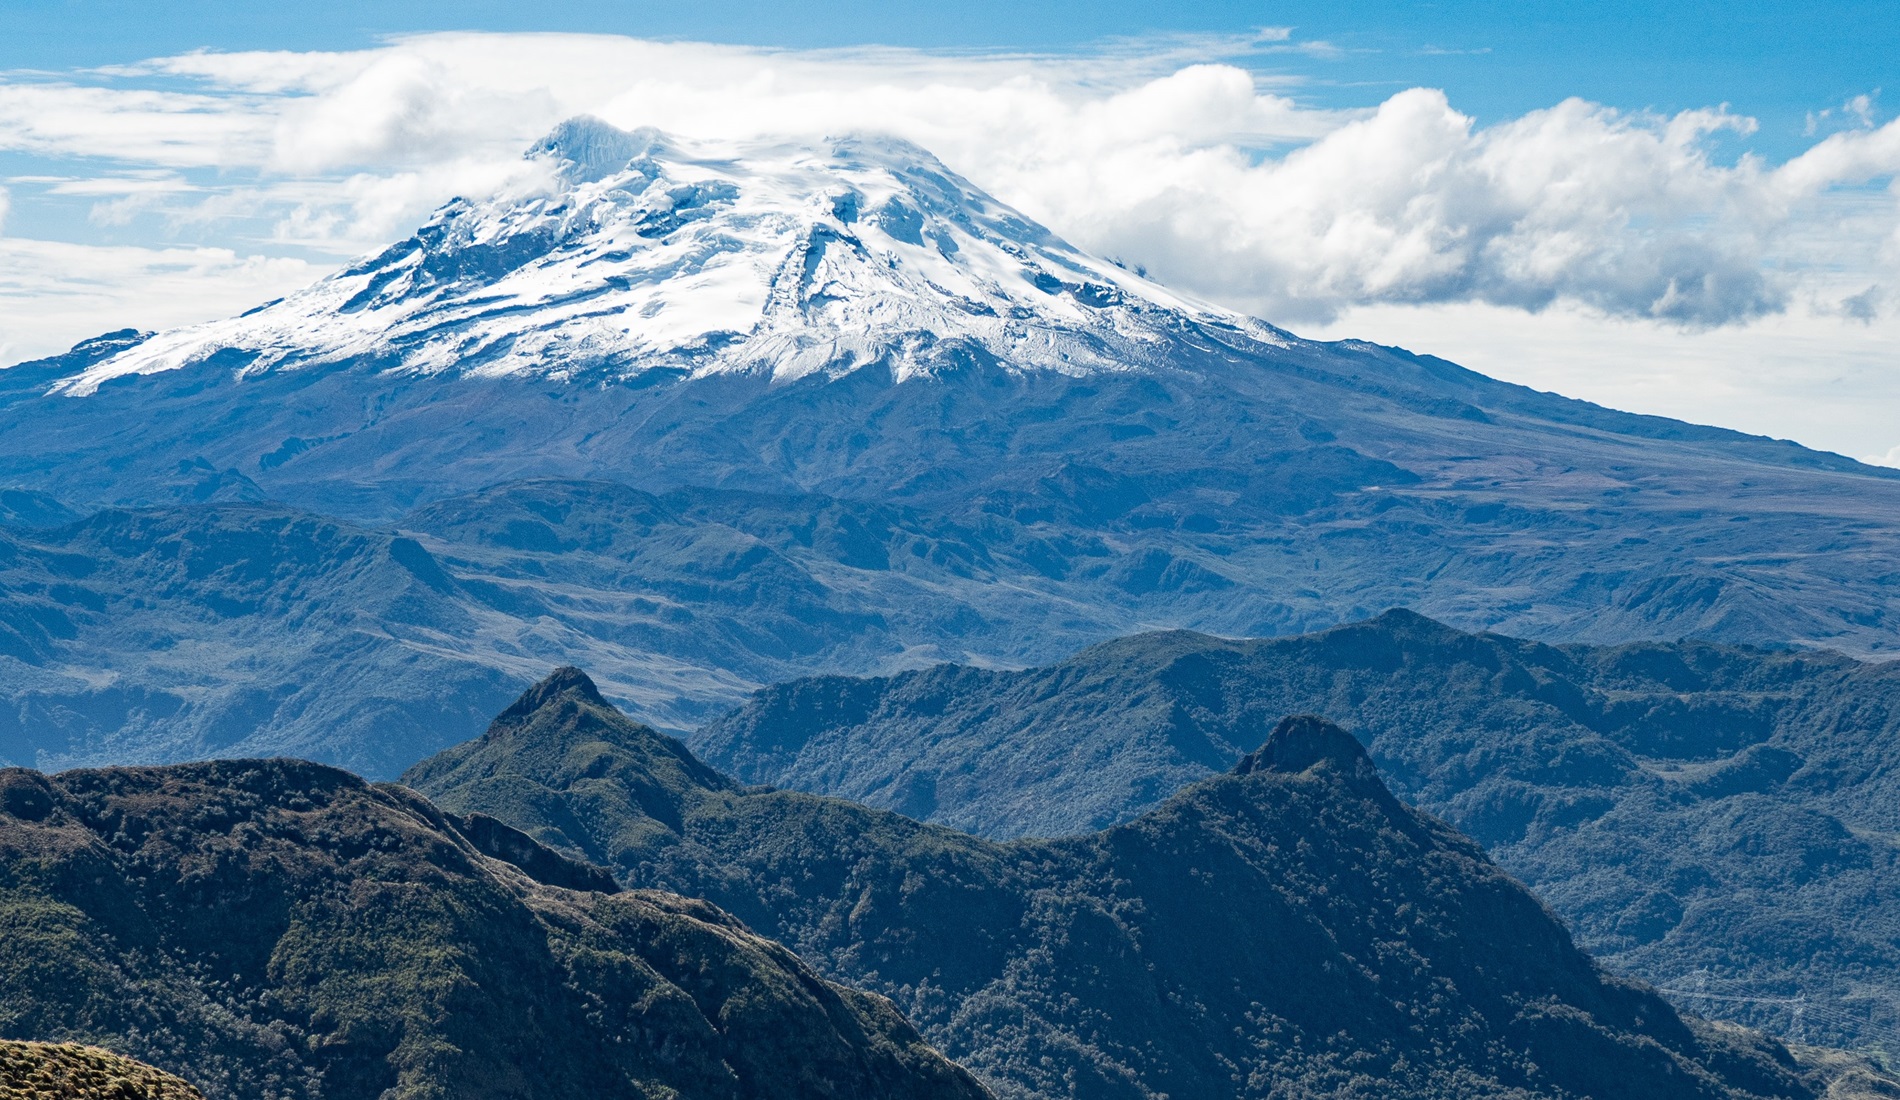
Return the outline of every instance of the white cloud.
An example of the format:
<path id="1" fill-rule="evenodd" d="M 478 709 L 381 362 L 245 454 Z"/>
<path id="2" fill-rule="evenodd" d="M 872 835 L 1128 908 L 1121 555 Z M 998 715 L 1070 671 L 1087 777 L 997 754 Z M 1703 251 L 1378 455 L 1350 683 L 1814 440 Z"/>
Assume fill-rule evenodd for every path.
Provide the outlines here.
<path id="1" fill-rule="evenodd" d="M 890 50 L 795 52 L 593 36 L 441 34 L 351 53 L 197 53 L 115 70 L 116 85 L 0 84 L 0 147 L 148 164 L 251 169 L 257 179 L 226 184 L 254 211 L 278 207 L 277 240 L 351 249 L 393 233 L 454 193 L 486 189 L 507 178 L 517 151 L 560 119 L 580 112 L 705 137 L 885 131 L 908 137 L 1082 245 L 1141 265 L 1173 284 L 1288 323 L 1323 321 L 1356 304 L 1478 301 L 1536 310 L 1557 302 L 1696 326 L 1736 322 L 1784 308 L 1804 277 L 1778 250 L 1799 218 L 1818 219 L 1830 189 L 1891 175 L 1900 164 L 1900 123 L 1872 129 L 1870 100 L 1843 107 L 1868 123 L 1828 137 L 1785 166 L 1715 161 L 1707 139 L 1717 131 L 1749 132 L 1752 122 L 1716 109 L 1656 118 L 1573 100 L 1483 129 L 1436 92 L 1414 88 L 1363 112 L 1308 110 L 1255 75 L 1230 64 L 1183 64 L 1182 42 L 1085 58 L 954 56 Z M 160 206 L 178 218 L 180 203 L 141 198 L 106 209 L 107 220 Z M 159 78 L 199 81 L 192 93 L 120 85 Z M 1285 32 L 1264 33 L 1242 50 L 1286 48 Z M 316 181 L 327 187 L 284 188 L 283 181 Z"/>
<path id="2" fill-rule="evenodd" d="M 24 152 L 59 158 L 100 158 L 125 163 L 173 166 L 215 166 L 252 164 L 268 146 L 270 132 L 267 122 L 268 105 L 253 97 L 169 92 L 136 88 L 101 87 L 65 82 L 0 83 L 0 151 Z"/>
<path id="3" fill-rule="evenodd" d="M 1093 244 L 1143 255 L 1162 278 L 1208 294 L 1220 289 L 1271 317 L 1325 320 L 1341 308 L 1374 302 L 1482 301 L 1535 309 L 1560 299 L 1588 304 L 1609 313 L 1718 324 L 1777 308 L 1781 293 L 1762 269 L 1775 223 L 1757 223 L 1760 170 L 1751 163 L 1725 169 L 1710 162 L 1698 139 L 1711 128 L 1743 126 L 1743 121 L 1721 114 L 1684 115 L 1665 121 L 1631 117 L 1575 100 L 1484 131 L 1450 107 L 1441 93 L 1415 89 L 1392 97 L 1368 117 L 1353 120 L 1283 157 L 1255 163 L 1232 149 L 1197 150 L 1146 176 L 1147 192 L 1132 203 L 1097 203 Z"/>
<path id="4" fill-rule="evenodd" d="M 10 192 L 5 188 L 0 188 L 0 232 L 4 232 L 6 222 L 10 207 Z"/>
<path id="5" fill-rule="evenodd" d="M 1355 306 L 1330 324 L 1305 331 L 1321 339 L 1368 339 L 1446 358 L 1487 375 L 1613 407 L 1789 439 L 1871 461 L 1893 448 L 1900 407 L 1900 373 L 1894 370 L 1894 349 L 1900 346 L 1900 317 L 1890 315 L 1868 323 L 1850 323 L 1798 300 L 1784 312 L 1713 330 L 1693 331 L 1636 319 L 1614 319 L 1578 306 L 1560 304 L 1533 316 L 1513 308 L 1477 303 Z M 1900 466 L 1900 452 L 1879 460 Z"/>
<path id="6" fill-rule="evenodd" d="M 228 249 L 204 248 L 154 249 L 81 245 L 0 237 L 0 361 L 9 363 L 60 351 L 80 338 L 123 327 L 166 328 L 214 316 L 230 315 L 309 283 L 323 270 L 304 261 L 242 256 Z"/>
<path id="7" fill-rule="evenodd" d="M 1813 136 L 1822 131 L 1843 126 L 1870 129 L 1876 125 L 1878 88 L 1874 93 L 1866 93 L 1851 97 L 1836 108 L 1829 108 L 1816 112 L 1808 112 L 1805 131 L 1807 136 Z"/>
<path id="8" fill-rule="evenodd" d="M 1438 92 L 1412 88 L 1356 111 L 1315 110 L 1296 100 L 1297 85 L 1222 60 L 1313 47 L 1275 29 L 1244 40 L 1181 39 L 1113 45 L 1094 56 L 946 55 L 897 50 L 787 51 L 577 35 L 436 34 L 346 53 L 198 53 L 32 83 L 0 83 L 0 150 L 62 160 L 67 197 L 91 188 L 101 231 L 148 225 L 223 248 L 309 249 L 313 262 L 387 241 L 453 194 L 491 191 L 520 175 L 519 151 L 561 119 L 581 112 L 706 138 L 891 131 L 933 150 L 955 169 L 1082 245 L 1200 295 L 1296 326 L 1395 316 L 1519 317 L 1540 309 L 1655 338 L 1646 346 L 1683 352 L 1682 328 L 1756 332 L 1787 316 L 1805 333 L 1840 332 L 1849 346 L 1883 332 L 1900 284 L 1900 194 L 1882 185 L 1900 171 L 1900 121 L 1878 126 L 1874 100 L 1860 96 L 1826 116 L 1828 135 L 1783 165 L 1713 152 L 1747 137 L 1754 123 L 1718 108 L 1657 117 L 1575 100 L 1481 127 Z M 15 182 L 15 233 L 41 192 Z M 134 187 L 128 170 L 166 170 Z M 127 287 L 125 302 L 161 292 Z M 1616 373 L 1578 360 L 1565 369 Z"/>

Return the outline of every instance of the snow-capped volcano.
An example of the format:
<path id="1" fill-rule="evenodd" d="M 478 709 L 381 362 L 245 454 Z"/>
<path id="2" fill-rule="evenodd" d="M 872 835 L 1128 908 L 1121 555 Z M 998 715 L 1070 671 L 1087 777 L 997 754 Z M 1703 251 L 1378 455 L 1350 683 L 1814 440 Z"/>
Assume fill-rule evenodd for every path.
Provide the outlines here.
<path id="1" fill-rule="evenodd" d="M 1064 244 L 906 144 L 858 138 L 813 146 L 694 144 L 578 120 L 529 152 L 535 186 L 448 206 L 412 237 L 303 292 L 237 319 L 155 337 L 125 329 L 0 373 L 0 758 L 22 746 L 76 764 L 95 752 L 276 752 L 386 762 L 473 718 L 466 702 L 529 670 L 578 660 L 608 670 L 653 719 L 685 728 L 735 703 L 746 686 L 822 672 L 882 673 L 948 659 L 995 666 L 1045 663 L 1119 633 L 1175 626 L 1235 637 L 1291 633 L 1406 605 L 1464 627 L 1596 642 L 1691 636 L 1892 654 L 1900 640 L 1900 475 L 1777 442 L 1605 409 L 1489 379 L 1427 355 L 1361 343 L 1315 343 L 1179 297 Z"/>
<path id="2" fill-rule="evenodd" d="M 178 368 L 223 352 L 248 373 L 301 364 L 353 361 L 418 372 L 625 376 L 659 368 L 691 374 L 763 369 L 782 379 L 884 361 L 899 379 L 972 354 L 1019 367 L 1078 371 L 1125 368 L 1164 357 L 1170 331 L 1208 320 L 1274 341 L 1271 327 L 1179 297 L 1111 263 L 1088 256 L 954 174 L 924 150 L 895 139 L 849 137 L 812 146 L 762 142 L 707 144 L 582 118 L 568 121 L 530 150 L 540 184 L 482 201 L 454 200 L 411 237 L 298 293 L 237 318 L 163 334 L 59 384 L 60 393 L 87 395 L 108 377 Z"/>

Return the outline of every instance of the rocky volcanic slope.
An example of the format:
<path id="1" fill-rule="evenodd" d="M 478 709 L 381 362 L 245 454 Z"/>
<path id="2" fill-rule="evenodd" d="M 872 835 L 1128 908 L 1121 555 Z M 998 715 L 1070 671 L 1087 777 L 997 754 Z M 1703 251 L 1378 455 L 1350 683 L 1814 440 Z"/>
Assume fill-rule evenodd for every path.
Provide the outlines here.
<path id="1" fill-rule="evenodd" d="M 1285 721 L 1231 772 L 1195 785 L 1130 824 L 1075 839 L 998 844 L 843 801 L 738 785 L 696 760 L 682 744 L 625 719 L 575 670 L 562 670 L 531 690 L 479 739 L 418 766 L 404 778 L 451 808 L 500 816 L 554 847 L 609 865 L 623 881 L 708 897 L 838 977 L 890 995 L 932 1041 L 979 1073 L 1000 1096 L 1196 1100 L 1215 1097 L 1550 1098 L 1811 1096 L 1815 1088 L 1776 1046 L 1686 1022 L 1649 990 L 1604 977 L 1541 905 L 1450 829 L 1397 803 L 1350 735 L 1316 718 Z"/>
<path id="2" fill-rule="evenodd" d="M 201 1093 L 182 1079 L 105 1050 L 72 1044 L 53 1044 L 0 1040 L 0 1100 L 204 1100 Z"/>
<path id="3" fill-rule="evenodd" d="M 239 318 L 170 333 L 112 332 L 52 359 L 0 371 L 0 716 L 18 714 L 6 758 L 28 765 L 171 760 L 217 753 L 296 752 L 386 775 L 455 739 L 551 662 L 584 660 L 638 715 L 674 729 L 695 726 L 760 684 L 817 672 L 880 673 L 931 663 L 1039 664 L 1134 630 L 1176 626 L 1249 637 L 1312 630 L 1407 605 L 1457 625 L 1567 641 L 1694 636 L 1889 652 L 1900 620 L 1900 477 L 1773 440 L 1603 409 L 1497 382 L 1428 356 L 1354 342 L 1321 344 L 1183 297 L 1067 245 L 911 146 L 882 140 L 709 146 L 577 120 L 530 151 L 529 183 L 447 205 L 412 236 L 312 287 Z M 365 546 L 384 539 L 434 589 L 396 605 L 355 589 L 363 564 L 309 548 L 291 530 L 327 525 Z M 270 598 L 228 597 L 220 570 L 170 584 L 170 554 L 268 560 Z M 405 679 L 421 686 L 395 702 L 376 687 Z M 306 697 L 311 684 L 334 680 L 327 704 Z"/>
<path id="4" fill-rule="evenodd" d="M 604 871 L 564 859 L 493 819 L 448 817 L 409 789 L 371 785 L 335 769 L 291 761 L 238 761 L 162 768 L 0 774 L 0 1036 L 103 1042 L 187 1078 L 214 1100 L 401 1100 L 889 1097 L 979 1100 L 987 1094 L 967 1073 L 938 1056 L 883 999 L 823 982 L 781 946 L 759 938 L 707 903 L 651 891 L 618 892 Z"/>
<path id="5" fill-rule="evenodd" d="M 948 666 L 881 679 L 817 678 L 774 687 L 691 739 L 706 759 L 744 779 L 852 798 L 994 837 L 1079 833 L 1137 817 L 1182 785 L 1231 766 L 1284 712 L 1322 713 L 1355 731 L 1396 791 L 1476 838 L 1571 922 L 1585 947 L 1617 969 L 1662 986 L 1684 1006 L 1798 1038 L 1859 1046 L 1900 1044 L 1900 694 L 1900 664 L 1864 664 L 1829 653 L 1770 652 L 1691 643 L 1559 647 L 1458 631 L 1397 611 L 1373 621 L 1294 639 L 1233 641 L 1186 633 L 1147 634 L 1096 647 L 1049 668 L 1004 672 Z"/>

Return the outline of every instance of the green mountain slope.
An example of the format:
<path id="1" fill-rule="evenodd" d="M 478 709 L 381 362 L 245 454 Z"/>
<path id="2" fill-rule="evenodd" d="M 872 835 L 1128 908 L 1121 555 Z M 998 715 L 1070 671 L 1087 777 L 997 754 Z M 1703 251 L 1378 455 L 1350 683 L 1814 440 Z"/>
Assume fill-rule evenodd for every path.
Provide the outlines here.
<path id="1" fill-rule="evenodd" d="M 788 952 L 705 903 L 656 892 L 619 892 L 600 870 L 566 860 L 493 819 L 448 817 L 409 789 L 371 785 L 335 769 L 285 760 L 65 772 L 0 771 L 0 1036 L 104 1043 L 188 1078 L 214 1100 L 547 1100 L 872 1097 L 982 1100 L 982 1087 L 926 1046 L 885 1000 L 823 982 Z"/>
<path id="2" fill-rule="evenodd" d="M 549 844 L 609 866 L 623 882 L 708 898 L 838 977 L 890 996 L 934 1043 L 981 1075 L 1000 1096 L 1132 1100 L 1262 1097 L 1492 1098 L 1797 1097 L 1812 1093 L 1783 1050 L 1688 1024 L 1651 991 L 1604 977 L 1542 906 L 1456 833 L 1394 800 L 1351 735 L 1318 719 L 1288 719 L 1230 773 L 1198 783 L 1128 825 L 1065 840 L 996 843 L 832 798 L 739 786 L 699 765 L 681 744 L 625 719 L 572 668 L 542 682 L 478 739 L 416 766 L 404 779 L 455 811 L 493 814 Z"/>
<path id="3" fill-rule="evenodd" d="M 179 1078 L 107 1051 L 73 1044 L 52 1044 L 0 1040 L 0 1100 L 204 1100 L 201 1092 Z"/>
<path id="4" fill-rule="evenodd" d="M 1140 635 L 1089 649 L 1058 665 L 1012 673 L 947 666 L 875 680 L 818 677 L 773 688 L 692 738 L 696 752 L 743 779 L 844 796 L 995 837 L 1072 834 L 1134 818 L 1182 785 L 1231 766 L 1282 713 L 1320 713 L 1354 730 L 1397 793 L 1479 840 L 1506 870 L 1527 883 L 1576 929 L 1582 946 L 1614 969 L 1661 986 L 1684 1007 L 1807 1041 L 1900 1050 L 1900 744 L 1900 664 L 1866 664 L 1828 653 L 1759 651 L 1693 642 L 1561 647 L 1457 631 L 1410 613 L 1399 612 L 1306 637 L 1234 641 L 1181 632 Z"/>

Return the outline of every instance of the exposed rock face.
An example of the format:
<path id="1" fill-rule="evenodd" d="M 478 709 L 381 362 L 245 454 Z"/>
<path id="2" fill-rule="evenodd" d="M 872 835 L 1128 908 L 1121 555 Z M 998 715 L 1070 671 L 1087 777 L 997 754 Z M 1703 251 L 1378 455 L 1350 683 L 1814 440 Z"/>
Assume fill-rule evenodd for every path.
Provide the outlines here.
<path id="1" fill-rule="evenodd" d="M 1241 1096 L 1514 1097 L 1810 1097 L 1815 1089 L 1779 1046 L 1686 1023 L 1653 992 L 1603 976 L 1544 907 L 1448 827 L 1404 807 L 1382 786 L 1357 741 L 1334 725 L 1308 717 L 1281 722 L 1239 769 L 1196 784 L 1126 825 L 1074 838 L 996 843 L 837 800 L 710 779 L 680 743 L 625 719 L 566 670 L 529 693 L 481 738 L 416 767 L 404 779 L 456 811 L 489 813 L 550 844 L 611 867 L 626 885 L 657 886 L 711 899 L 834 975 L 892 996 L 933 1042 L 974 1069 L 1002 1096 L 1197 1100 Z"/>
<path id="2" fill-rule="evenodd" d="M 0 773 L 0 1034 L 108 1042 L 191 1080 L 213 1100 L 463 1100 L 700 1097 L 813 1099 L 841 1096 L 980 1100 L 987 1095 L 970 1075 L 931 1050 L 885 999 L 823 982 L 783 947 L 755 935 L 709 903 L 653 891 L 620 891 L 599 870 L 570 861 L 490 818 L 453 819 L 407 788 L 375 786 L 335 769 L 289 761 L 238 761 L 162 768 Z"/>

